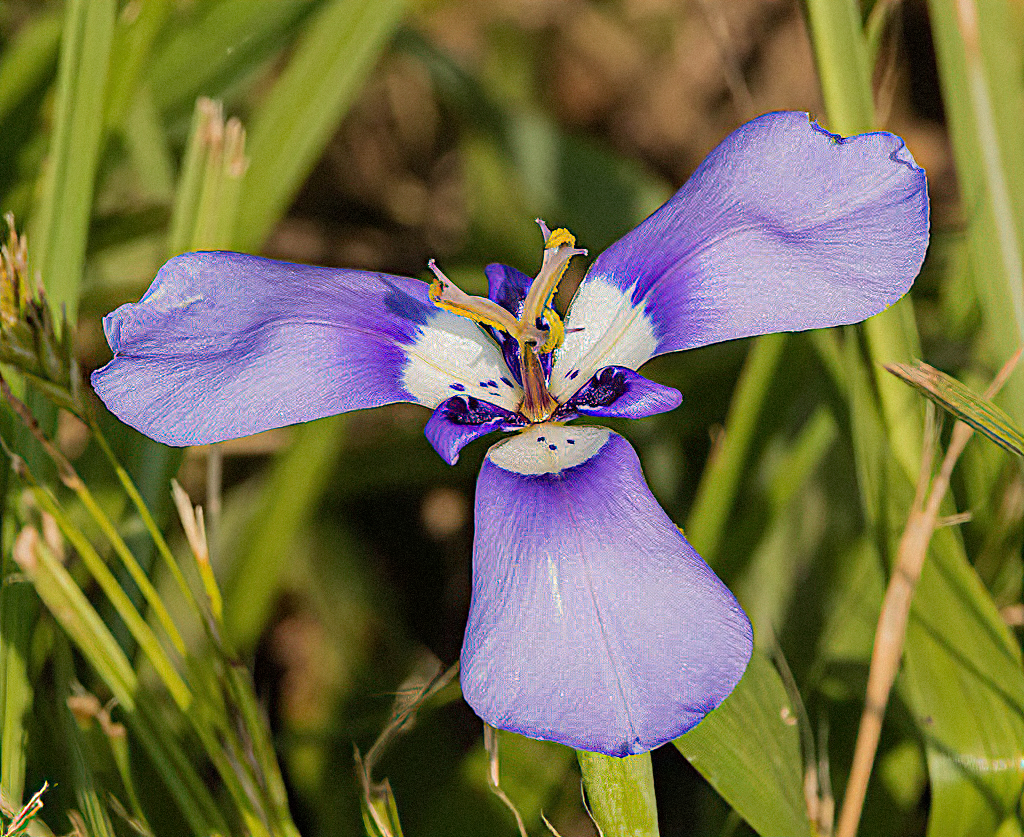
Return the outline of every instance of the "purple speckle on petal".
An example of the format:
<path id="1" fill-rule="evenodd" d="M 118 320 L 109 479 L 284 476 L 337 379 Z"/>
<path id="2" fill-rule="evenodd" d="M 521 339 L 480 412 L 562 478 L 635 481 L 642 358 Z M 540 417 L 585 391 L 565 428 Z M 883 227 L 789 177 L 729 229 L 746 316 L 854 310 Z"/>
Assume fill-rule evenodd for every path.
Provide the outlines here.
<path id="1" fill-rule="evenodd" d="M 486 385 L 492 387 L 497 388 L 498 386 L 497 382 L 496 382 L 492 379 L 488 380 Z"/>
<path id="2" fill-rule="evenodd" d="M 571 380 L 575 379 L 578 375 L 579 373 L 579 369 L 575 369 L 568 375 L 568 379 Z"/>
<path id="3" fill-rule="evenodd" d="M 566 439 L 567 443 L 572 445 L 575 444 L 575 440 L 573 439 Z"/>
<path id="4" fill-rule="evenodd" d="M 500 378 L 500 380 L 509 387 L 512 387 L 513 385 L 511 381 L 504 377 Z"/>
<path id="5" fill-rule="evenodd" d="M 546 437 L 542 436 L 538 436 L 537 439 L 538 442 L 542 442 L 546 441 Z"/>
<path id="6" fill-rule="evenodd" d="M 465 390 L 465 386 L 460 383 L 453 383 L 449 385 L 451 389 L 457 391 L 461 392 Z"/>
<path id="7" fill-rule="evenodd" d="M 548 446 L 550 450 L 554 451 L 557 450 L 557 445 L 553 444 L 549 444 Z"/>

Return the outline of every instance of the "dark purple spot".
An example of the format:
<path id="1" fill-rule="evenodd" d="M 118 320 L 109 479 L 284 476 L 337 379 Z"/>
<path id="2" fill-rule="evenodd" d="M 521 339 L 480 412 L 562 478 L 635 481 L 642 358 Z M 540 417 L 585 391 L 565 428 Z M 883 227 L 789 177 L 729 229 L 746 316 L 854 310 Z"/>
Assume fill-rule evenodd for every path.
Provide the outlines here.
<path id="1" fill-rule="evenodd" d="M 461 392 L 465 390 L 465 386 L 460 383 L 453 383 L 449 385 L 451 389 Z"/>
<path id="2" fill-rule="evenodd" d="M 628 390 L 628 383 L 625 370 L 619 367 L 603 367 L 570 400 L 574 407 L 602 408 L 612 404 Z"/>
<path id="3" fill-rule="evenodd" d="M 546 439 L 546 437 L 542 436 L 537 437 L 537 439 L 538 442 L 544 442 Z"/>
<path id="4" fill-rule="evenodd" d="M 500 380 L 509 387 L 512 387 L 513 385 L 511 381 L 504 377 L 503 376 Z"/>
<path id="5" fill-rule="evenodd" d="M 554 451 L 557 450 L 557 446 L 553 444 L 549 444 L 548 446 L 550 450 Z"/>
<path id="6" fill-rule="evenodd" d="M 492 379 L 487 381 L 486 385 L 492 387 L 497 388 L 498 384 Z"/>
<path id="7" fill-rule="evenodd" d="M 575 444 L 575 440 L 573 439 L 568 439 L 566 440 L 568 444 Z"/>
<path id="8" fill-rule="evenodd" d="M 469 395 L 452 396 L 434 411 L 453 425 L 469 426 L 492 425 L 507 428 L 523 426 L 527 422 L 522 417 L 498 406 Z"/>
<path id="9" fill-rule="evenodd" d="M 569 380 L 573 380 L 577 377 L 579 373 L 579 369 L 574 369 L 568 376 Z"/>

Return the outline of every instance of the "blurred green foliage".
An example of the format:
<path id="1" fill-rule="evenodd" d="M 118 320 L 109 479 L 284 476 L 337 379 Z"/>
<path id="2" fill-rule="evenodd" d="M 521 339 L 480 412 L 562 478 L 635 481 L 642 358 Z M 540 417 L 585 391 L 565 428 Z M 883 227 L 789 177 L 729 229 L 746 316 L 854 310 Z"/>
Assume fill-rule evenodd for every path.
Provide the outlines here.
<path id="1" fill-rule="evenodd" d="M 0 834 L 370 834 L 461 835 L 518 833 L 493 777 L 532 833 L 589 834 L 573 752 L 506 733 L 488 750 L 455 681 L 435 680 L 457 658 L 467 607 L 473 483 L 486 445 L 468 447 L 456 469 L 445 466 L 422 440 L 423 410 L 403 405 L 327 420 L 212 449 L 171 451 L 118 424 L 88 392 L 84 372 L 106 361 L 99 318 L 117 304 L 137 299 L 166 257 L 193 248 L 229 248 L 413 274 L 433 255 L 463 287 L 482 288 L 485 262 L 503 260 L 531 273 L 540 251 L 534 217 L 569 227 L 594 255 L 659 205 L 706 150 L 753 112 L 802 106 L 842 134 L 884 127 L 899 132 L 929 172 L 936 208 L 930 257 L 911 297 L 861 327 L 719 345 L 651 362 L 650 376 L 685 393 L 680 410 L 618 427 L 637 446 L 653 491 L 752 615 L 759 650 L 736 694 L 692 732 L 652 756 L 662 835 L 828 834 L 848 782 L 878 616 L 923 468 L 948 436 L 926 433 L 924 398 L 882 368 L 924 357 L 967 385 L 946 384 L 955 412 L 998 437 L 1024 423 L 1024 379 L 1014 373 L 994 405 L 976 399 L 1024 335 L 1024 160 L 1015 132 L 1024 113 L 1024 11 L 1011 1 L 695 0 L 691 3 L 306 0 L 78 0 L 11 3 L 0 5 L 0 207 L 28 232 L 27 245 L 4 228 L 3 282 L 21 295 L 1 298 L 2 580 L 0 591 Z M 903 667 L 888 707 L 862 817 L 862 833 L 883 836 L 1021 835 L 1024 776 L 1024 674 L 1021 663 L 1024 490 L 1019 459 L 979 437 L 963 453 L 942 512 L 959 524 L 936 530 L 911 611 Z M 915 85 L 933 73 L 941 85 L 931 99 Z M 788 73 L 807 83 L 774 88 L 767 79 Z M 801 48 L 815 60 L 792 70 Z"/>

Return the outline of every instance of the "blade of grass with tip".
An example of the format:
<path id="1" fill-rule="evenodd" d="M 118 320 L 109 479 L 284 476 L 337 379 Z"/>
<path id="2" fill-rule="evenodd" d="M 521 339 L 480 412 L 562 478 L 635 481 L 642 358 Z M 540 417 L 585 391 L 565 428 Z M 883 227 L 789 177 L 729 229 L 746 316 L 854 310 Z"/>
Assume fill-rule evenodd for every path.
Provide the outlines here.
<path id="1" fill-rule="evenodd" d="M 116 11 L 116 0 L 70 0 L 65 15 L 58 72 L 55 124 L 38 202 L 33 213 L 30 236 L 33 243 L 33 269 L 40 273 L 52 304 L 58 309 L 65 305 L 69 323 L 75 322 L 99 157 L 103 140 L 104 97 Z"/>
<path id="2" fill-rule="evenodd" d="M 141 693 L 137 675 L 110 632 L 72 577 L 44 543 L 36 537 L 15 552 L 19 565 L 31 580 L 44 604 L 115 697 L 131 729 L 136 733 L 193 831 L 199 837 L 215 833 L 228 834 L 229 830 L 206 785 L 172 737 L 164 719 L 156 715 L 150 696 Z"/>
<path id="3" fill-rule="evenodd" d="M 965 422 L 1011 453 L 1024 457 L 1024 432 L 1017 426 L 1006 412 L 989 400 L 977 394 L 954 378 L 921 361 L 914 365 L 902 364 L 890 364 L 885 367 L 894 375 L 912 386 L 957 418 Z"/>
<path id="4" fill-rule="evenodd" d="M 250 123 L 250 172 L 243 187 L 233 246 L 246 252 L 258 248 L 286 209 L 317 160 L 400 21 L 405 8 L 404 0 L 333 0 L 308 21 L 291 58 Z"/>

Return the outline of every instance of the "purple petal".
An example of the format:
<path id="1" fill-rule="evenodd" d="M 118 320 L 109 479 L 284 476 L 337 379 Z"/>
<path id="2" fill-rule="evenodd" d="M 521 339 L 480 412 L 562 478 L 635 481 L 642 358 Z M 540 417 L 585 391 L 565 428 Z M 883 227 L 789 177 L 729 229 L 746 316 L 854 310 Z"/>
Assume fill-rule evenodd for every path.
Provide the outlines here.
<path id="1" fill-rule="evenodd" d="M 411 400 L 432 408 L 459 391 L 514 408 L 519 398 L 505 365 L 496 346 L 471 322 L 433 306 L 423 282 L 381 274 L 295 265 L 236 253 L 207 252 L 182 255 L 166 263 L 139 304 L 122 306 L 103 320 L 114 359 L 91 378 L 98 395 L 120 419 L 159 441 L 176 445 L 208 443 L 345 411 Z"/>
<path id="2" fill-rule="evenodd" d="M 522 427 L 528 422 L 521 415 L 470 396 L 453 396 L 435 409 L 424 430 L 427 439 L 442 458 L 452 466 L 457 462 L 462 448 L 471 441 L 498 430 L 510 430 Z"/>
<path id="3" fill-rule="evenodd" d="M 595 260 L 574 301 L 565 326 L 584 329 L 568 335 L 552 376 L 554 381 L 575 368 L 585 377 L 603 365 L 620 365 L 635 368 L 654 355 L 752 335 L 855 323 L 887 308 L 907 291 L 921 267 L 928 241 L 927 179 L 899 137 L 884 132 L 843 139 L 827 132 L 802 113 L 769 113 L 740 127 L 718 146 L 670 201 Z M 560 400 L 572 390 L 553 392 Z"/>
<path id="4" fill-rule="evenodd" d="M 656 383 L 627 368 L 610 365 L 601 369 L 563 405 L 555 413 L 554 420 L 566 420 L 578 414 L 593 416 L 616 417 L 636 419 L 675 409 L 682 401 L 682 394 L 677 389 Z"/>
<path id="5" fill-rule="evenodd" d="M 463 693 L 472 707 L 489 725 L 616 756 L 647 751 L 689 730 L 728 695 L 743 674 L 752 649 L 751 625 L 733 596 L 696 553 L 654 499 L 646 485 L 635 452 L 623 438 L 603 428 L 547 424 L 535 426 L 491 448 L 477 482 L 472 603 L 461 660 Z"/>
<path id="6" fill-rule="evenodd" d="M 518 318 L 521 314 L 522 306 L 533 279 L 514 268 L 502 264 L 492 263 L 485 266 L 485 274 L 488 280 L 488 297 L 503 307 Z"/>

